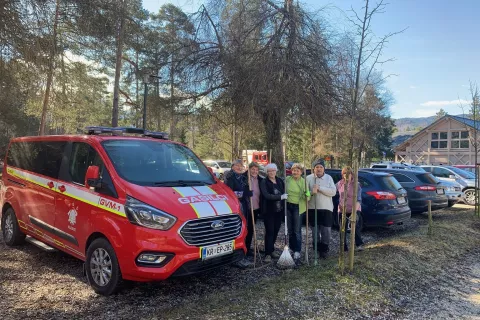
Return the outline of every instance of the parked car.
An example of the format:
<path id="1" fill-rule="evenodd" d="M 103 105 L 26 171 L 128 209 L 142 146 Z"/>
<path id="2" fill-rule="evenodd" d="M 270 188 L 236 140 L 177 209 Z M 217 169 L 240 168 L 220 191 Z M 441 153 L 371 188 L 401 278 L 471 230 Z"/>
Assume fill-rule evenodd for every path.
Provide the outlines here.
<path id="1" fill-rule="evenodd" d="M 133 128 L 89 127 L 86 135 L 64 135 L 14 138 L 10 143 L 2 179 L 4 186 L 0 192 L 6 195 L 0 203 L 1 226 L 5 245 L 12 246 L 28 241 L 50 252 L 54 247 L 83 261 L 88 282 L 98 294 L 110 295 L 118 289 L 123 279 L 134 281 L 154 281 L 205 271 L 242 260 L 246 251 L 244 239 L 246 235 L 245 218 L 241 215 L 238 200 L 230 188 L 216 180 L 197 156 L 188 148 L 167 138 L 166 134 Z M 139 136 L 116 135 L 120 132 Z"/>
<path id="2" fill-rule="evenodd" d="M 409 205 L 411 209 L 412 213 L 420 213 L 428 210 L 428 201 L 431 201 L 432 210 L 442 209 L 448 207 L 448 199 L 445 193 L 444 187 L 439 184 L 439 182 L 431 173 L 427 172 L 399 169 L 366 169 L 364 170 L 379 172 L 386 172 L 392 174 L 393 176 L 408 193 Z"/>
<path id="3" fill-rule="evenodd" d="M 452 166 L 438 166 L 426 165 L 421 167 L 430 172 L 437 178 L 444 181 L 453 181 L 459 183 L 462 187 L 462 192 L 464 192 L 464 199 L 467 204 L 471 205 L 475 205 L 475 174 Z"/>
<path id="4" fill-rule="evenodd" d="M 475 174 L 475 165 L 454 165 L 452 166 L 463 170 L 464 170 L 473 174 Z"/>
<path id="5" fill-rule="evenodd" d="M 211 168 L 218 179 L 223 180 L 223 178 L 226 172 L 230 170 L 232 165 L 230 161 L 224 160 L 204 160 L 203 162 L 206 166 Z"/>
<path id="6" fill-rule="evenodd" d="M 371 165 L 370 168 L 385 169 L 396 169 L 413 170 L 422 171 L 424 170 L 420 167 L 415 165 L 405 163 L 387 162 L 383 162 L 381 163 L 376 163 Z"/>
<path id="7" fill-rule="evenodd" d="M 359 182 L 362 188 L 362 211 L 358 218 L 360 227 L 368 227 L 389 226 L 402 223 L 410 219 L 411 215 L 411 211 L 408 205 L 408 197 L 407 193 L 391 174 L 378 172 L 359 171 Z M 331 176 L 336 184 L 341 178 L 341 169 L 326 169 L 325 172 Z M 337 191 L 337 195 L 333 198 L 334 206 L 334 225 L 338 226 L 338 209 L 339 195 Z"/>
<path id="8" fill-rule="evenodd" d="M 464 199 L 464 192 L 463 194 L 461 185 L 456 182 L 451 181 L 447 181 L 436 179 L 439 181 L 439 185 L 443 187 L 444 187 L 446 196 L 447 196 L 448 200 L 448 207 L 452 206 L 461 200 Z"/>

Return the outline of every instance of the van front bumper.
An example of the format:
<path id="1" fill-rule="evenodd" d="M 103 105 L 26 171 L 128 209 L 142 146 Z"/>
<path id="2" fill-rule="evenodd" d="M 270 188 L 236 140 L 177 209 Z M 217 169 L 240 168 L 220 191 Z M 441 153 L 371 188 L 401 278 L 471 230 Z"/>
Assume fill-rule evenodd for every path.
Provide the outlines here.
<path id="1" fill-rule="evenodd" d="M 154 230 L 138 227 L 133 227 L 136 229 L 132 241 L 127 245 L 120 248 L 115 248 L 120 266 L 123 278 L 127 280 L 138 281 L 142 282 L 164 280 L 172 276 L 176 276 L 189 275 L 209 270 L 236 262 L 240 260 L 245 256 L 246 250 L 244 240 L 246 234 L 244 226 L 242 232 L 234 241 L 234 248 L 233 252 L 228 254 L 203 260 L 200 252 L 202 248 L 189 245 L 182 239 L 178 233 L 174 231 L 166 233 L 165 237 L 159 237 L 159 232 Z M 137 259 L 142 253 L 165 254 L 169 256 L 165 263 L 158 265 L 151 265 L 139 264 Z"/>

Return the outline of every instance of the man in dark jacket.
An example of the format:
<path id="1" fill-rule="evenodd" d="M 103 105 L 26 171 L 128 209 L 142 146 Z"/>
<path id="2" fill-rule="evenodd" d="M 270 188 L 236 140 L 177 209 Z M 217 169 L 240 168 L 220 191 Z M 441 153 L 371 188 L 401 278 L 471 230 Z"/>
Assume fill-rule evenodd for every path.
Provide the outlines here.
<path id="1" fill-rule="evenodd" d="M 253 223 L 250 228 L 249 225 L 250 207 L 249 203 L 252 193 L 249 189 L 248 184 L 248 179 L 246 175 L 245 176 L 243 161 L 239 159 L 234 161 L 232 165 L 232 170 L 225 175 L 225 183 L 236 195 L 240 203 L 241 210 L 247 222 L 247 230 L 252 229 L 253 231 Z M 244 268 L 248 267 L 251 263 L 246 259 L 244 259 L 235 264 L 237 267 Z M 250 249 L 248 245 L 247 247 L 248 251 Z M 251 243 L 251 236 L 250 238 L 250 245 Z"/>

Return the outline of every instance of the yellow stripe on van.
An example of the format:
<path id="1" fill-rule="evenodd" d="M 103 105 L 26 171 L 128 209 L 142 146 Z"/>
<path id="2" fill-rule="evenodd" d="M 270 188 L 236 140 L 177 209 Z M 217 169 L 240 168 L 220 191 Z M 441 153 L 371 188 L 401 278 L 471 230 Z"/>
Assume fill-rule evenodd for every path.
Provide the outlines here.
<path id="1" fill-rule="evenodd" d="M 20 171 L 16 169 L 11 168 L 7 168 L 7 173 L 20 179 L 22 179 L 43 187 L 50 190 L 88 204 L 106 211 L 113 213 L 122 217 L 126 217 L 124 209 L 124 205 L 115 201 L 108 200 L 120 209 L 117 210 L 113 209 L 99 203 L 103 197 L 84 190 L 79 189 L 66 182 L 61 182 L 61 184 L 64 184 L 67 190 L 63 193 L 58 190 L 59 183 L 50 179 L 39 177 L 33 174 Z M 49 188 L 46 183 L 43 183 L 43 181 L 51 181 L 55 184 L 53 188 Z"/>

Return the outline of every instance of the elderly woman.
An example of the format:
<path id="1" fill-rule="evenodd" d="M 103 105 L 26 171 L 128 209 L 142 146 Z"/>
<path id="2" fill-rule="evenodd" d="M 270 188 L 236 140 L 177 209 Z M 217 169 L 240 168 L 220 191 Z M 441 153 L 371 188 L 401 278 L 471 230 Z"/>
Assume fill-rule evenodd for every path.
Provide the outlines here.
<path id="1" fill-rule="evenodd" d="M 263 198 L 261 195 L 260 186 L 263 179 L 259 174 L 259 170 L 260 168 L 259 164 L 255 162 L 251 162 L 249 165 L 251 192 L 252 190 L 251 204 L 254 212 L 255 222 L 260 214 L 262 203 Z M 251 214 L 247 214 L 248 218 L 247 219 L 248 233 L 246 239 L 247 255 L 252 256 L 253 254 L 251 247 L 253 236 L 253 226 L 254 222 L 252 218 Z M 248 172 L 243 173 L 248 180 Z"/>
<path id="2" fill-rule="evenodd" d="M 341 222 L 341 216 L 343 212 L 345 197 L 347 202 L 346 204 L 347 222 L 350 223 L 350 219 L 349 218 L 355 209 L 357 213 L 357 218 L 361 211 L 361 196 L 362 190 L 360 185 L 358 182 L 358 189 L 357 198 L 355 203 L 355 207 L 353 207 L 353 198 L 354 184 L 353 171 L 351 167 L 347 166 L 342 169 L 342 179 L 338 182 L 336 186 L 340 196 L 338 208 L 339 220 L 337 220 Z M 361 237 L 360 230 L 357 225 L 355 236 L 355 244 L 358 251 L 363 250 L 363 241 Z M 348 252 L 347 239 L 347 232 L 345 232 L 344 250 Z M 345 193 L 345 186 L 348 184 L 347 193 Z M 347 175 L 348 177 L 348 182 L 347 181 Z"/>
<path id="3" fill-rule="evenodd" d="M 266 165 L 267 178 L 262 181 L 260 187 L 261 193 L 264 199 L 264 208 L 265 240 L 265 262 L 271 262 L 272 258 L 277 259 L 281 256 L 275 251 L 274 245 L 284 216 L 283 214 L 284 205 L 282 200 L 287 200 L 287 195 L 285 192 L 285 184 L 280 178 L 276 177 L 277 167 L 274 163 Z"/>
<path id="4" fill-rule="evenodd" d="M 305 184 L 305 179 L 301 177 L 303 168 L 300 164 L 296 163 L 292 166 L 292 176 L 287 177 L 286 181 L 288 198 L 287 203 L 287 222 L 289 237 L 289 243 L 290 249 L 294 251 L 294 259 L 297 265 L 300 263 L 302 241 L 301 226 L 301 214 L 306 213 L 306 200 L 309 200 L 310 193 Z"/>
<path id="5" fill-rule="evenodd" d="M 253 229 L 252 224 L 251 218 L 249 213 L 250 211 L 250 199 L 248 199 L 252 196 L 252 192 L 249 190 L 248 183 L 248 177 L 244 174 L 245 169 L 242 160 L 238 159 L 233 162 L 231 172 L 225 175 L 225 183 L 229 188 L 233 190 L 238 199 L 240 203 L 242 213 L 247 221 L 247 226 L 248 234 Z M 246 258 L 236 264 L 237 267 L 244 268 L 248 267 L 250 263 Z M 247 250 L 249 249 L 247 246 Z"/>

